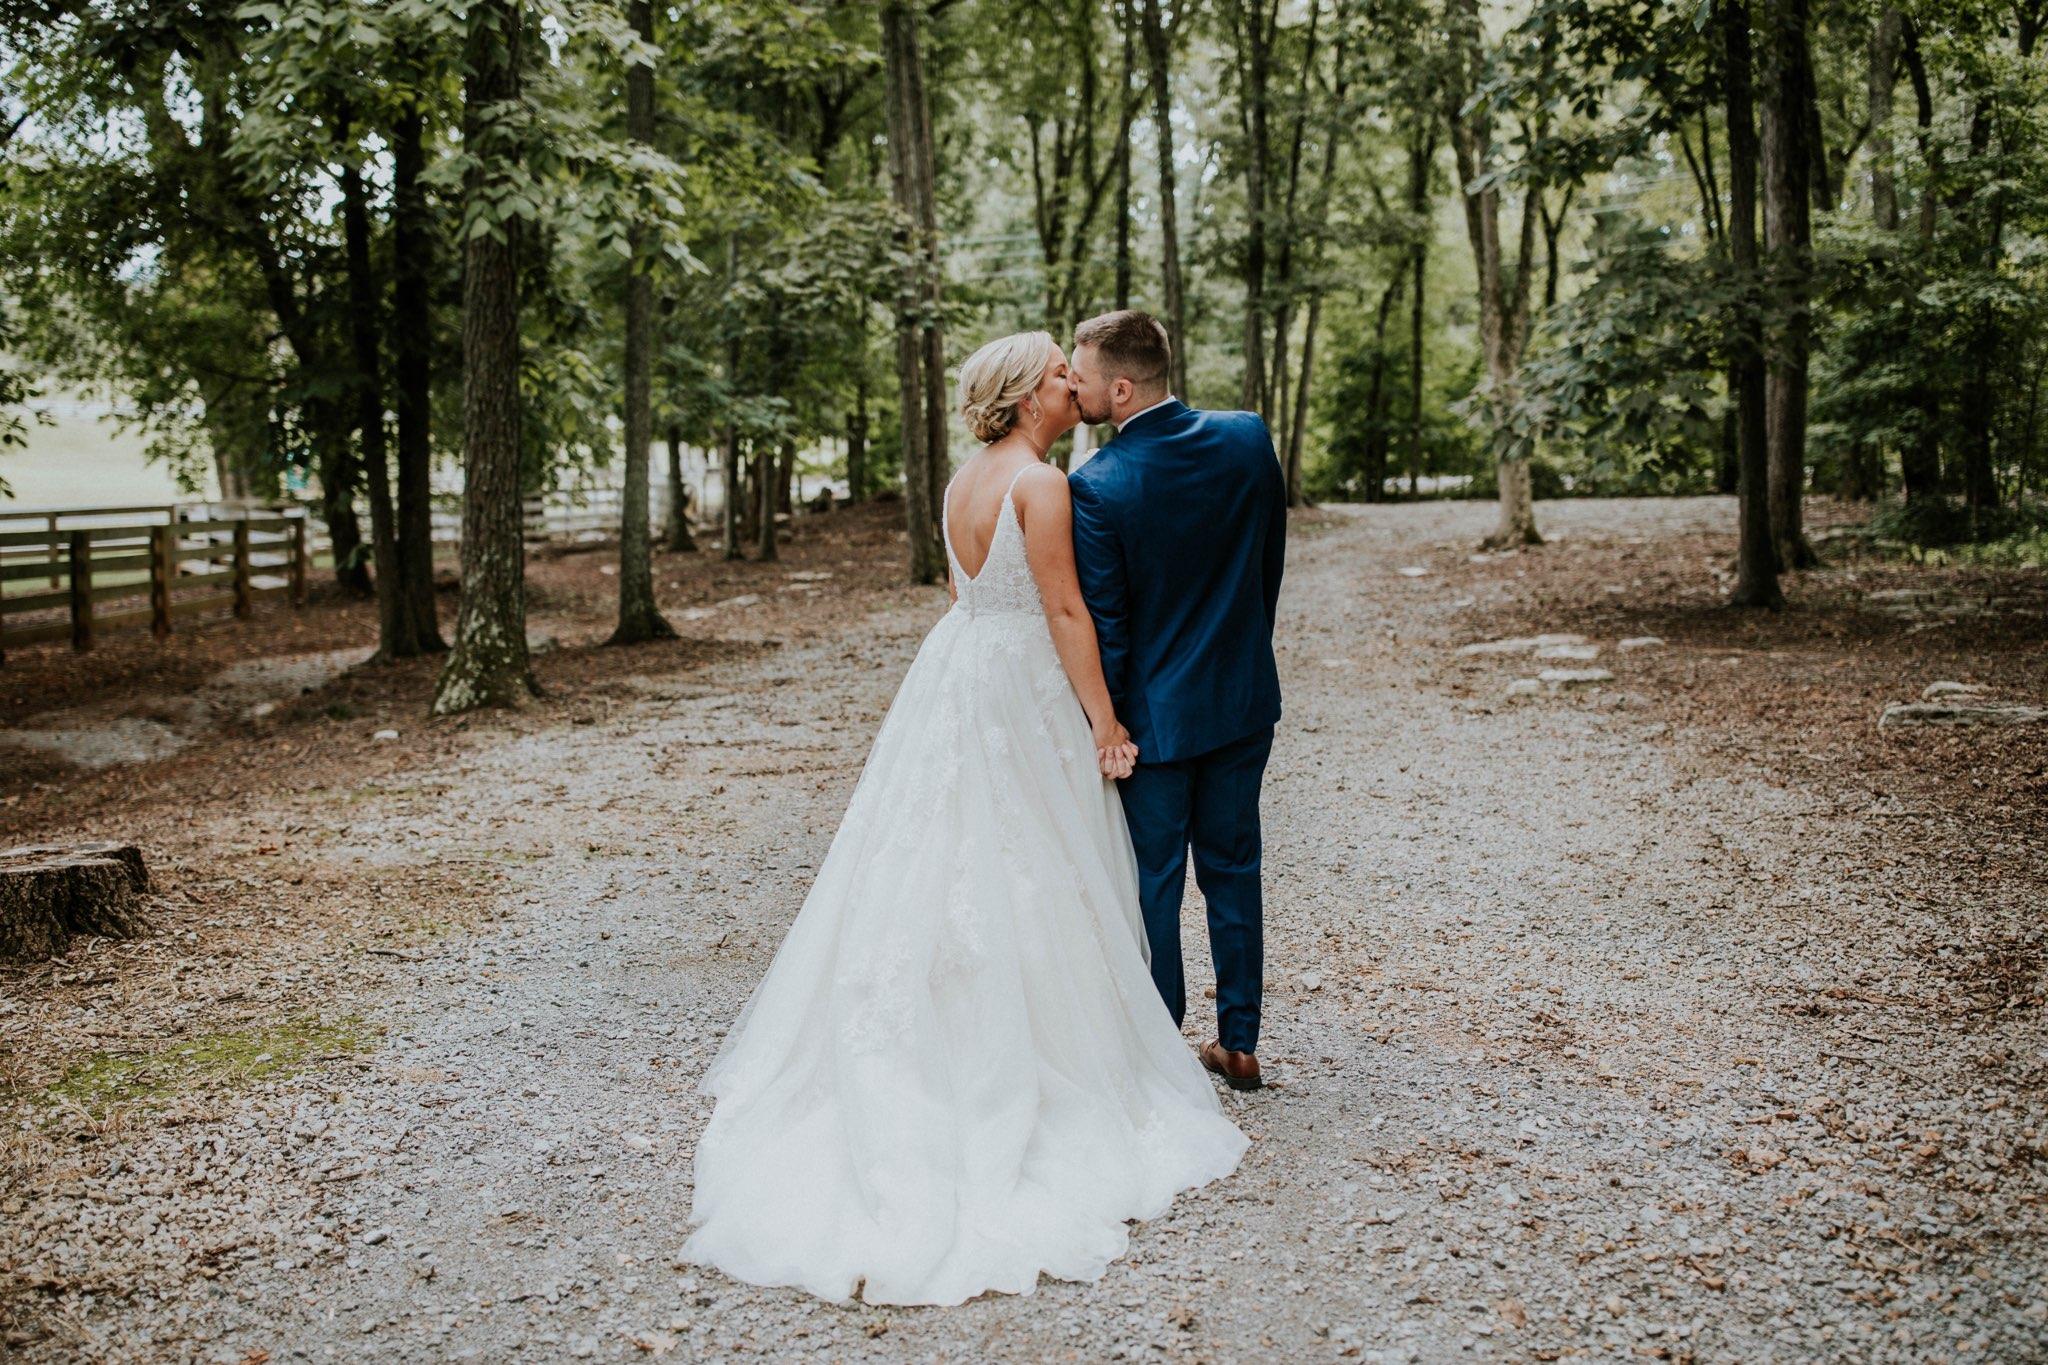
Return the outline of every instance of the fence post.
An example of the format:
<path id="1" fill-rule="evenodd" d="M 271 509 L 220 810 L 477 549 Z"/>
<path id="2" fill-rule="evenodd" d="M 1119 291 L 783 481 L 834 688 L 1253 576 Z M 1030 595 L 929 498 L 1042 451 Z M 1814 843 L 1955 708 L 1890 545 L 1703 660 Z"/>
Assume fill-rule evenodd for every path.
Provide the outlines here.
<path id="1" fill-rule="evenodd" d="M 167 638 L 172 628 L 171 599 L 172 575 L 174 571 L 173 548 L 175 544 L 175 526 L 167 525 L 150 527 L 150 596 L 152 633 L 159 639 Z"/>
<path id="2" fill-rule="evenodd" d="M 233 529 L 233 612 L 239 619 L 251 616 L 253 609 L 250 558 L 250 532 L 248 520 L 244 518 L 237 521 Z"/>
<path id="3" fill-rule="evenodd" d="M 306 515 L 302 513 L 291 522 L 291 559 L 289 573 L 291 598 L 295 607 L 303 606 L 306 599 L 309 557 Z"/>
<path id="4" fill-rule="evenodd" d="M 69 540 L 70 610 L 73 648 L 79 651 L 87 650 L 92 646 L 91 544 L 88 532 L 84 530 L 72 530 Z"/>
<path id="5" fill-rule="evenodd" d="M 48 586 L 52 589 L 58 588 L 61 583 L 58 534 L 59 526 L 59 514 L 52 512 L 47 519 L 47 526 L 49 533 L 48 551 L 49 573 Z"/>

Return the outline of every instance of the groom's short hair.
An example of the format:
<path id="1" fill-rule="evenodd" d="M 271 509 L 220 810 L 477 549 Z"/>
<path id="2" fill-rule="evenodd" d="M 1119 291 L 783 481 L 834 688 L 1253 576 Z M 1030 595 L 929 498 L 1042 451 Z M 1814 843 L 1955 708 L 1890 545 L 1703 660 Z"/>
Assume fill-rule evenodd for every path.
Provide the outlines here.
<path id="1" fill-rule="evenodd" d="M 1127 378 L 1136 389 L 1145 390 L 1167 381 L 1171 360 L 1170 342 L 1166 330 L 1158 320 L 1143 311 L 1125 309 L 1099 315 L 1077 325 L 1074 336 L 1076 346 L 1092 346 L 1109 378 Z"/>

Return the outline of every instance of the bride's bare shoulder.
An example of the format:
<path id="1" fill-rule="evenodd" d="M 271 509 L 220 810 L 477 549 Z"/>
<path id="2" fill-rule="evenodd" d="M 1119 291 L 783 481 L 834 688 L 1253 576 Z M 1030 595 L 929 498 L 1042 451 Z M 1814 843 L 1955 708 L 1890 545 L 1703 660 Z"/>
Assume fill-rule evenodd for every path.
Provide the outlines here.
<path id="1" fill-rule="evenodd" d="M 1012 497 L 1025 511 L 1034 506 L 1065 506 L 1070 501 L 1066 475 L 1054 465 L 1036 461 L 1017 474 Z"/>

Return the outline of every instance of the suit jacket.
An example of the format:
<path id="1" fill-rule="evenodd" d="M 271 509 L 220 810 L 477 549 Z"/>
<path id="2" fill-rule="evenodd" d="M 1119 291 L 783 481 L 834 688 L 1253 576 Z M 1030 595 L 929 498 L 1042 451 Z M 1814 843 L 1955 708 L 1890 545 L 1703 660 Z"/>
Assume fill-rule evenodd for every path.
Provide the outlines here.
<path id="1" fill-rule="evenodd" d="M 1173 400 L 1134 418 L 1098 454 L 1070 474 L 1077 569 L 1082 593 L 1095 622 L 1106 680 L 1117 712 L 1140 749 L 1139 762 L 1169 762 L 1198 755 L 1274 726 L 1282 710 L 1272 640 L 1284 562 L 1287 509 L 1284 482 L 1265 423 L 1256 413 L 1199 411 Z"/>

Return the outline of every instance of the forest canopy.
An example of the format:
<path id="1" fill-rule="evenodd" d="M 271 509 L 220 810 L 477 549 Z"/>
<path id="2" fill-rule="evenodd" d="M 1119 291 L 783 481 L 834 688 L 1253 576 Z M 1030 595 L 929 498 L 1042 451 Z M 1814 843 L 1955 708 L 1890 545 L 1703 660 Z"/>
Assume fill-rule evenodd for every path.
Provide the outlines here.
<path id="1" fill-rule="evenodd" d="M 1807 563 L 1802 494 L 1881 500 L 1909 536 L 1935 541 L 2040 534 L 2041 386 L 2048 355 L 2042 0 L 1515 0 L 932 0 L 561 4 L 558 0 L 256 0 L 6 2 L 0 50 L 0 349 L 0 445 L 16 440 L 38 383 L 120 396 L 157 457 L 252 499 L 315 487 L 348 584 L 388 579 L 387 648 L 440 646 L 420 568 L 430 474 L 459 466 L 502 496 L 552 485 L 564 472 L 619 465 L 644 506 L 649 460 L 712 449 L 733 490 L 715 537 L 727 555 L 770 554 L 800 465 L 836 479 L 844 497 L 902 496 L 914 579 L 940 576 L 935 497 L 964 438 L 950 411 L 949 368 L 985 337 L 1139 306 L 1166 322 L 1182 397 L 1265 415 L 1295 499 L 1498 496 L 1497 546 L 1540 540 L 1538 498 L 1585 492 L 1741 492 L 1744 601 L 1775 602 L 1778 572 Z M 626 636 L 660 632 L 650 599 L 621 607 Z M 623 598 L 644 586 L 629 508 Z M 681 516 L 654 534 L 678 550 L 695 543 Z"/>

